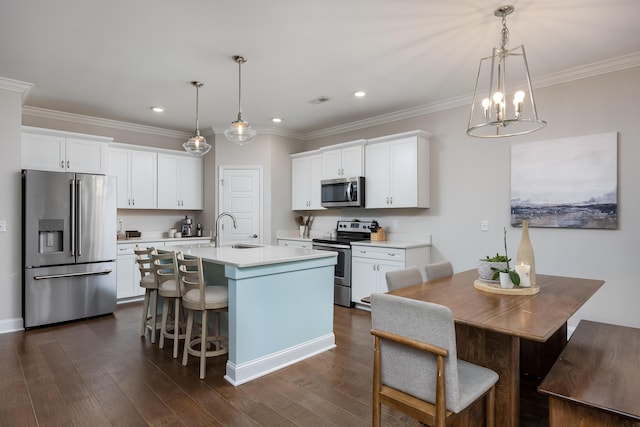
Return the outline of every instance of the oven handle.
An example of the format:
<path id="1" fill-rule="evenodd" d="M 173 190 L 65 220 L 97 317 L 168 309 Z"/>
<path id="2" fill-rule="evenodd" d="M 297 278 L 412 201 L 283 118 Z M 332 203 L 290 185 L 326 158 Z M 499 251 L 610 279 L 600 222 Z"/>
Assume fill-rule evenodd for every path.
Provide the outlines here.
<path id="1" fill-rule="evenodd" d="M 313 249 L 328 249 L 332 250 L 341 249 L 349 249 L 352 247 L 349 245 L 332 244 L 318 243 L 313 243 L 312 246 Z"/>

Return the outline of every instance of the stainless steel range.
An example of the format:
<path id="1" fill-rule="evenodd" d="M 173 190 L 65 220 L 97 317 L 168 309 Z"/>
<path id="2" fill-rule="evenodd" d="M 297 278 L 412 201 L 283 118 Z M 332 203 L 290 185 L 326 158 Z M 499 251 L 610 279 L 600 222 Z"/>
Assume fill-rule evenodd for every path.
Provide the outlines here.
<path id="1" fill-rule="evenodd" d="M 337 264 L 335 265 L 334 284 L 334 303 L 341 306 L 350 307 L 353 305 L 351 301 L 351 242 L 358 241 L 369 241 L 372 230 L 377 230 L 378 226 L 377 221 L 339 220 L 336 226 L 336 235 L 335 239 L 313 239 L 313 249 L 337 252 Z"/>

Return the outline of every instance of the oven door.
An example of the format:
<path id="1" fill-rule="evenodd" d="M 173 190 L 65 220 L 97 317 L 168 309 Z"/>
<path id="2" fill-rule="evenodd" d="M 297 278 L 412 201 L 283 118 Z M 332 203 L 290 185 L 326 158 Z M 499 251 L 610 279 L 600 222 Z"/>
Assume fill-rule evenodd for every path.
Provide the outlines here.
<path id="1" fill-rule="evenodd" d="M 330 244 L 313 242 L 313 249 L 320 250 L 331 251 L 337 253 L 337 261 L 334 272 L 334 303 L 342 306 L 351 307 L 351 249 L 350 245 Z"/>

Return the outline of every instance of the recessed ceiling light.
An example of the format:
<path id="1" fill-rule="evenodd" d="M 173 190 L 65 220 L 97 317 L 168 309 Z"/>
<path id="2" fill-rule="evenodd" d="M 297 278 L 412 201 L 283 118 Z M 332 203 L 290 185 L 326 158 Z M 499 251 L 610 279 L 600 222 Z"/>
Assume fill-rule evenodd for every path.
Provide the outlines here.
<path id="1" fill-rule="evenodd" d="M 160 113 L 164 111 L 164 108 L 159 106 L 153 106 L 152 105 L 151 110 L 157 113 Z"/>
<path id="2" fill-rule="evenodd" d="M 270 120 L 274 123 L 280 123 L 284 120 L 282 118 L 278 117 L 274 117 Z"/>
<path id="3" fill-rule="evenodd" d="M 355 93 L 354 91 L 354 96 L 357 97 L 364 97 L 366 94 L 366 92 L 362 91 L 356 91 Z"/>

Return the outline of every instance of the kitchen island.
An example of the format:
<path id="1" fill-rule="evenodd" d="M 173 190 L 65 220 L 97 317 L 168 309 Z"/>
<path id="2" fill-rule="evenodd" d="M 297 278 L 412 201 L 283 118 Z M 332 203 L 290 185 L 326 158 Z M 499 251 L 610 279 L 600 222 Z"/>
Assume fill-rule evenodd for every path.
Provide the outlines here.
<path id="1" fill-rule="evenodd" d="M 227 322 L 229 349 L 225 380 L 236 386 L 335 347 L 335 337 L 333 331 L 333 282 L 336 254 L 332 252 L 287 247 L 246 245 L 240 248 L 225 246 L 217 248 L 210 245 L 185 245 L 171 248 L 186 255 L 202 257 L 206 283 L 211 284 L 229 286 L 229 310 Z"/>

